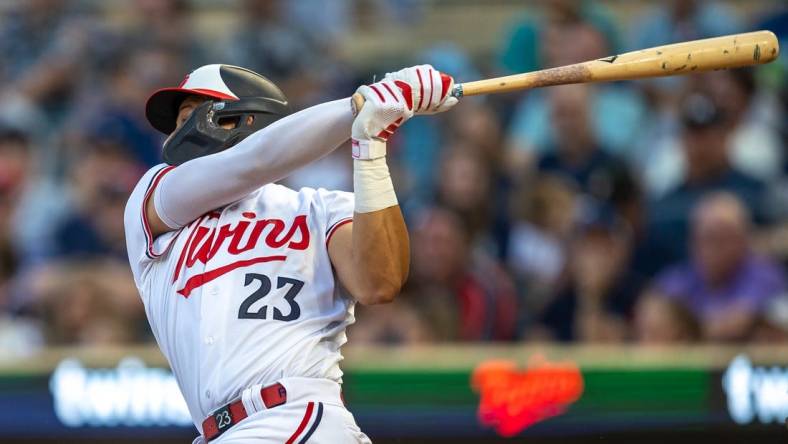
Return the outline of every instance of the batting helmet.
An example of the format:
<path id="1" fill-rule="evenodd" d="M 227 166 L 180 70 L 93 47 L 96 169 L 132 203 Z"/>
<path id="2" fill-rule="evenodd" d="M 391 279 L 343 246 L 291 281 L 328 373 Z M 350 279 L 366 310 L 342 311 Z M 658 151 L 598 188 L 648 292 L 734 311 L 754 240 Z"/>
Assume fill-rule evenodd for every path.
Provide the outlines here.
<path id="1" fill-rule="evenodd" d="M 148 100 L 146 106 L 146 117 L 153 127 L 170 136 L 164 145 L 163 154 L 164 161 L 171 165 L 178 165 L 195 158 L 219 152 L 233 146 L 254 132 L 290 113 L 287 98 L 275 84 L 266 78 L 248 69 L 229 65 L 213 64 L 200 67 L 188 75 L 178 87 L 158 90 Z M 180 104 L 187 97 L 192 95 L 207 97 L 206 102 L 195 108 L 187 121 L 174 133 Z M 219 123 L 228 119 L 235 121 L 236 125 L 231 129 L 222 128 Z"/>

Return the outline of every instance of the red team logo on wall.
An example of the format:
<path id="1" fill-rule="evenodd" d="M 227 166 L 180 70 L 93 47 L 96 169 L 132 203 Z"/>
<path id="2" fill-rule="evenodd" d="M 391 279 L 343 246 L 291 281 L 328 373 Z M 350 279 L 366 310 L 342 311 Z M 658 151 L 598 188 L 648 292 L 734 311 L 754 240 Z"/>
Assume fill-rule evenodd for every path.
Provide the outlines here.
<path id="1" fill-rule="evenodd" d="M 481 423 L 494 428 L 499 435 L 508 437 L 516 435 L 526 428 L 536 423 L 561 414 L 573 403 L 579 399 L 583 391 L 583 379 L 579 369 L 574 363 L 550 363 L 540 356 L 533 356 L 526 370 L 518 370 L 515 362 L 505 361 L 491 361 L 478 365 L 472 376 L 472 386 L 480 395 L 478 416 Z"/>

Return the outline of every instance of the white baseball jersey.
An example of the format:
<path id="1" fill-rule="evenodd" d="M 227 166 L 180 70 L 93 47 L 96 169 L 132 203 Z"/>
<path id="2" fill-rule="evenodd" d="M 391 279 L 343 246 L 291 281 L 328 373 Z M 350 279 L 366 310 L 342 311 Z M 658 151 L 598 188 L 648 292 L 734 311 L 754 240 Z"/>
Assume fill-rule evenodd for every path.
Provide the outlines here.
<path id="1" fill-rule="evenodd" d="M 145 174 L 131 195 L 125 211 L 125 226 L 130 264 L 153 332 L 176 377 L 198 431 L 203 419 L 213 411 L 239 396 L 242 390 L 255 384 L 272 383 L 283 377 L 303 377 L 326 378 L 341 382 L 340 348 L 346 341 L 345 328 L 354 321 L 352 300 L 339 294 L 326 245 L 335 229 L 351 220 L 354 207 L 353 194 L 307 188 L 297 191 L 275 184 L 267 184 L 238 201 L 208 213 L 181 229 L 152 238 L 145 215 L 144 204 L 160 180 L 172 167 L 158 165 Z M 205 186 L 210 187 L 212 178 L 206 178 Z"/>

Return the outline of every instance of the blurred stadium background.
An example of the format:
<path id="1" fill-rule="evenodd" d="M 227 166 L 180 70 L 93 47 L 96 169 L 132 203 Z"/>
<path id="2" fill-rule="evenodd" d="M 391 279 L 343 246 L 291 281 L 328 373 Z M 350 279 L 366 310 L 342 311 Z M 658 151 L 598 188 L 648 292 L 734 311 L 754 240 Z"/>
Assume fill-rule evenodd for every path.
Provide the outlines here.
<path id="1" fill-rule="evenodd" d="M 505 434 L 514 442 L 786 442 L 788 407 L 788 291 L 785 283 L 788 260 L 788 63 L 784 57 L 756 70 L 719 71 L 690 77 L 549 89 L 465 100 L 450 114 L 412 120 L 390 144 L 389 162 L 411 232 L 413 259 L 410 283 L 394 305 L 359 309 L 346 351 L 345 397 L 363 429 L 377 442 L 497 442 Z M 297 109 L 352 93 L 357 85 L 398 67 L 427 62 L 463 81 L 556 66 L 665 43 L 771 28 L 788 48 L 788 8 L 784 1 L 266 0 L 26 0 L 0 0 L 0 442 L 189 442 L 195 433 L 169 372 L 154 343 L 126 263 L 121 213 L 127 196 L 142 171 L 159 161 L 161 137 L 146 125 L 142 107 L 151 90 L 178 82 L 187 71 L 206 63 L 230 63 L 252 68 L 278 81 Z M 351 189 L 350 149 L 343 149 L 287 178 L 286 185 Z"/>

